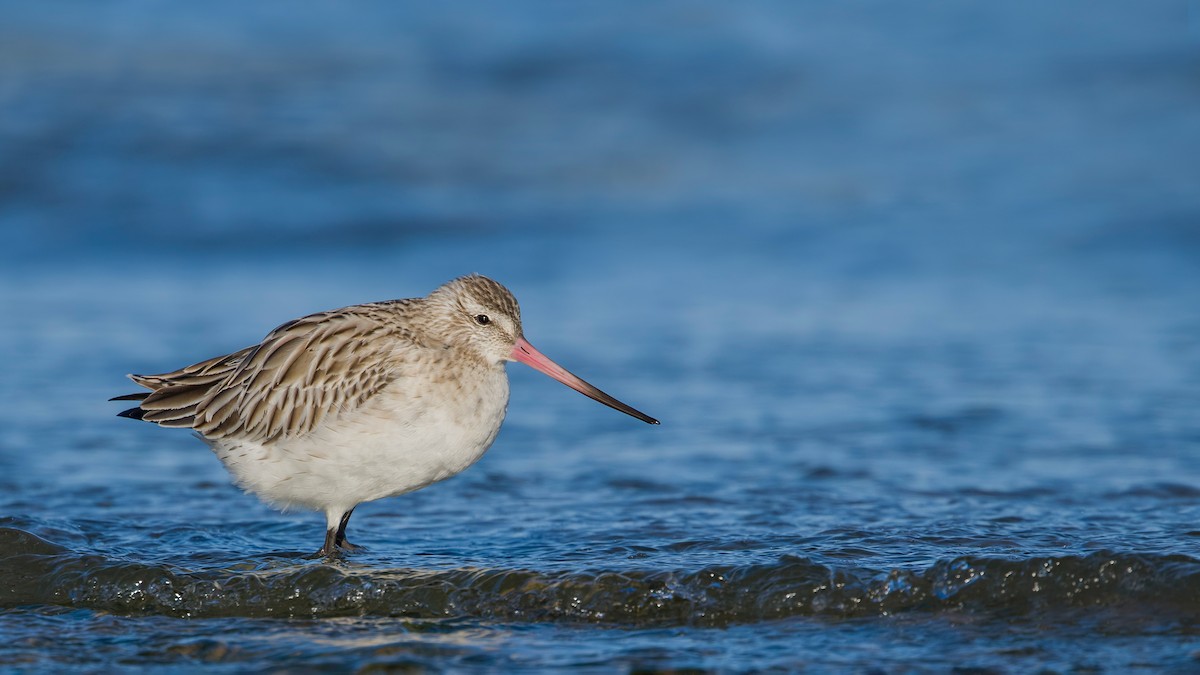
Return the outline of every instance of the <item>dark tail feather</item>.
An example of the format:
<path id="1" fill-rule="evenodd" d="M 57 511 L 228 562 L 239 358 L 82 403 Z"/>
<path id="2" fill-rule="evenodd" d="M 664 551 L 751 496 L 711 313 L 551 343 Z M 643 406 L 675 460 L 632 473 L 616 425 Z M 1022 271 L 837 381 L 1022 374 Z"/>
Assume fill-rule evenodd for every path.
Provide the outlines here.
<path id="1" fill-rule="evenodd" d="M 146 392 L 142 393 L 136 393 L 119 396 L 108 399 L 111 401 L 141 401 L 148 397 L 151 392 Z M 125 417 L 137 420 L 142 420 L 145 413 L 140 407 L 135 407 L 120 412 L 116 415 L 120 417 Z"/>
<path id="2" fill-rule="evenodd" d="M 137 420 L 142 420 L 145 414 L 145 411 L 139 407 L 135 407 L 120 412 L 116 415 L 120 417 L 125 417 Z"/>

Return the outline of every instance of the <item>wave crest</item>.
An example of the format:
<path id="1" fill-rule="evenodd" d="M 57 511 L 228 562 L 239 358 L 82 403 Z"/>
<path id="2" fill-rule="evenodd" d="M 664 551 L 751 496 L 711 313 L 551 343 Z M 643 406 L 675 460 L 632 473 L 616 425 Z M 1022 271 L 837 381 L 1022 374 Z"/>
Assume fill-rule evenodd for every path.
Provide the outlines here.
<path id="1" fill-rule="evenodd" d="M 0 527 L 0 609 L 21 605 L 57 605 L 127 614 L 158 614 L 193 617 L 262 617 L 392 616 L 424 619 L 470 617 L 517 622 L 585 622 L 627 626 L 680 625 L 716 626 L 814 615 L 845 618 L 906 612 L 995 611 L 1018 615 L 1063 608 L 1108 607 L 1131 603 L 1190 616 L 1200 604 L 1200 561 L 1189 557 L 1100 552 L 1083 556 L 1037 557 L 1019 560 L 966 556 L 937 562 L 924 569 L 832 568 L 790 555 L 770 564 L 705 567 L 694 571 L 654 570 L 543 572 L 521 569 L 365 569 L 307 560 L 270 569 L 191 571 L 77 553 L 21 530 Z"/>

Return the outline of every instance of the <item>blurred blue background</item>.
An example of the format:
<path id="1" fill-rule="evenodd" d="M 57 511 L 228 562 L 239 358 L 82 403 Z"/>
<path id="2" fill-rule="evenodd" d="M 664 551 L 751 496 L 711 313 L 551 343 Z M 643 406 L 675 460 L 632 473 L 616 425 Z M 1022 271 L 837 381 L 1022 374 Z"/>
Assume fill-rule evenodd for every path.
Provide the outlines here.
<path id="1" fill-rule="evenodd" d="M 228 486 L 218 462 L 193 438 L 115 419 L 107 397 L 129 391 L 124 372 L 161 372 L 254 343 L 283 320 L 340 305 L 423 294 L 452 277 L 476 271 L 505 282 L 522 302 L 528 338 L 563 365 L 664 422 L 649 430 L 516 366 L 508 425 L 481 466 L 440 487 L 362 509 L 356 520 L 383 565 L 401 552 L 440 550 L 435 563 L 533 567 L 752 564 L 800 554 L 826 565 L 849 558 L 876 570 L 923 567 L 964 553 L 1023 557 L 1108 550 L 1193 556 L 1200 469 L 1200 11 L 1195 2 L 749 2 L 172 3 L 118 0 L 111 2 L 0 3 L 0 316 L 0 393 L 0 481 L 11 526 L 38 533 L 86 532 L 74 550 L 195 567 L 251 551 L 307 547 L 319 523 L 303 515 L 279 516 Z M 650 666 L 735 666 L 764 646 L 753 638 L 720 657 L 701 657 L 691 643 Z M 1101 648 L 1082 637 L 1062 658 L 1076 667 Z M 1195 645 L 1184 639 L 1158 644 L 1158 658 L 1183 658 Z M 161 536 L 170 522 L 200 529 L 206 535 Z M 615 563 L 608 538 L 639 552 Z"/>
<path id="2" fill-rule="evenodd" d="M 1200 51 L 1195 3 L 931 3 L 905 8 L 889 3 L 607 3 L 311 4 L 215 2 L 193 7 L 132 0 L 106 3 L 5 3 L 0 27 L 0 213 L 5 308 L 7 352 L 26 354 L 9 385 L 38 399 L 65 401 L 64 381 L 91 401 L 113 390 L 115 373 L 162 370 L 250 343 L 287 318 L 334 306 L 424 293 L 449 278 L 474 271 L 497 277 L 524 301 L 530 339 L 583 373 L 614 369 L 599 380 L 680 426 L 736 422 L 742 430 L 761 426 L 764 416 L 868 419 L 890 406 L 920 411 L 941 395 L 952 410 L 993 405 L 1083 407 L 1046 369 L 1136 407 L 1169 388 L 1151 408 L 1194 402 L 1200 273 Z M 912 382 L 952 367 L 988 382 Z M 1095 426 L 1107 414 L 1094 408 L 1077 414 Z"/>

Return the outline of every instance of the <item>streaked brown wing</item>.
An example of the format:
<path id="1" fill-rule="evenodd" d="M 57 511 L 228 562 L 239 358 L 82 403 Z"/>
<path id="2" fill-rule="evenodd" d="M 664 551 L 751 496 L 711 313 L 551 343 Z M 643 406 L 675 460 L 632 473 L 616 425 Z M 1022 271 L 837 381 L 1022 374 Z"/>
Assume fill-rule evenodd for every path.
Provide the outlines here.
<path id="1" fill-rule="evenodd" d="M 166 387 L 179 385 L 196 386 L 211 384 L 227 377 L 255 347 L 248 347 L 231 354 L 217 357 L 168 373 L 152 375 L 141 375 L 133 374 L 129 376 L 135 383 L 153 390 L 158 390 Z"/>
<path id="2" fill-rule="evenodd" d="M 408 339 L 408 335 L 393 323 L 380 321 L 370 305 L 311 315 L 274 329 L 259 345 L 161 376 L 145 376 L 134 380 L 149 387 L 162 384 L 141 403 L 144 419 L 164 426 L 193 428 L 208 439 L 232 438 L 259 441 L 298 436 L 313 430 L 330 413 L 354 409 L 386 386 L 393 376 L 390 360 L 398 339 Z"/>

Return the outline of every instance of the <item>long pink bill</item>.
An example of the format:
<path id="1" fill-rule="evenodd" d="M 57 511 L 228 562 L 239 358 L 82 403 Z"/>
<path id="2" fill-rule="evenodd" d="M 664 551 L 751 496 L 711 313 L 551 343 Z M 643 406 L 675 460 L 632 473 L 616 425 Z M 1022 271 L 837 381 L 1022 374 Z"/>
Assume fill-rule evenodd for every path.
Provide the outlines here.
<path id="1" fill-rule="evenodd" d="M 511 355 L 512 359 L 523 363 L 541 372 L 591 398 L 610 407 L 650 424 L 659 424 L 659 421 L 619 401 L 574 375 L 557 364 L 541 353 L 523 338 L 518 338 Z"/>

